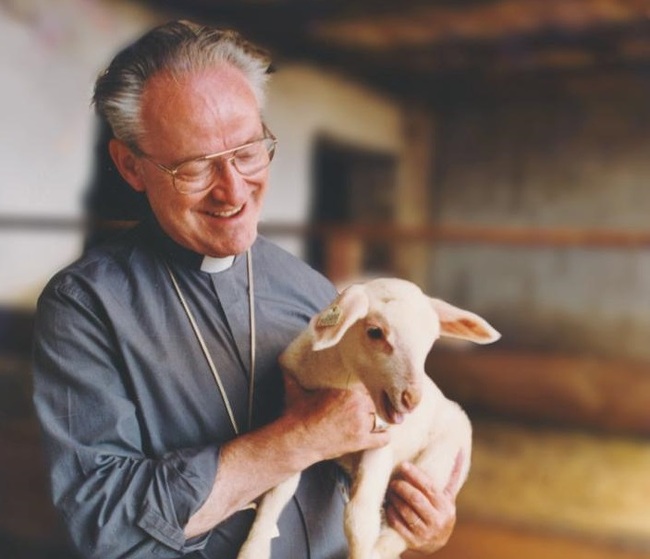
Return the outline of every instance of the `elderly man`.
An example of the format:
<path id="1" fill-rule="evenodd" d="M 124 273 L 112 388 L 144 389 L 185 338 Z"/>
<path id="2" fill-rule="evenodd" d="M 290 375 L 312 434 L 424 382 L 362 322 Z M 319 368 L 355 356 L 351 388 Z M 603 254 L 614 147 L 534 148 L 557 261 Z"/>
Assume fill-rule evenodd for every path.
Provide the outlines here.
<path id="1" fill-rule="evenodd" d="M 282 516 L 272 550 L 274 559 L 345 557 L 346 546 L 341 527 L 346 483 L 331 460 L 343 454 L 386 445 L 389 434 L 372 429 L 372 403 L 366 395 L 348 391 L 305 392 L 283 379 L 276 360 L 283 348 L 336 293 L 331 284 L 308 266 L 256 235 L 276 140 L 260 118 L 269 61 L 266 54 L 234 33 L 186 22 L 173 22 L 154 29 L 117 55 L 97 81 L 94 98 L 96 109 L 114 131 L 109 150 L 118 170 L 132 187 L 147 196 L 151 217 L 115 240 L 96 247 L 52 278 L 39 300 L 34 358 L 34 399 L 50 461 L 53 498 L 80 556 L 105 559 L 144 557 L 235 558 L 256 513 L 250 503 L 274 485 L 298 471 L 307 470 L 297 494 Z M 432 492 L 424 473 L 407 464 L 390 488 L 386 516 L 416 550 L 433 551 L 445 543 L 454 523 L 454 494 Z"/>

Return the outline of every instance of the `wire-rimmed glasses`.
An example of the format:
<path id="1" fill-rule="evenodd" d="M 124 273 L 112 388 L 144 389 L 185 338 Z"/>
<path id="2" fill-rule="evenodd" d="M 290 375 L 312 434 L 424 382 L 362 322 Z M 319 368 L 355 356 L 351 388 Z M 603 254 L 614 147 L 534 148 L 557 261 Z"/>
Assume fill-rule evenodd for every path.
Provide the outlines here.
<path id="1" fill-rule="evenodd" d="M 184 161 L 173 167 L 169 167 L 157 162 L 145 153 L 139 155 L 148 160 L 158 168 L 171 176 L 174 189 L 182 194 L 196 194 L 208 190 L 215 184 L 221 172 L 221 166 L 226 163 L 232 164 L 236 171 L 243 176 L 252 176 L 269 166 L 274 156 L 277 140 L 264 124 L 264 137 L 231 149 L 216 153 L 202 156 Z"/>

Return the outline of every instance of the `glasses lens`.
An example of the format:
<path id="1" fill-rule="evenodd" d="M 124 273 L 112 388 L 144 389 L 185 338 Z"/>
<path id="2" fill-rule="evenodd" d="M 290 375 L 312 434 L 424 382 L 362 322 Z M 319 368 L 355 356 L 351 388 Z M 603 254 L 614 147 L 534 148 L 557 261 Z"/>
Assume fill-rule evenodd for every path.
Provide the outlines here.
<path id="1" fill-rule="evenodd" d="M 222 165 L 227 164 L 227 160 L 231 160 L 238 173 L 244 176 L 254 175 L 269 165 L 273 157 L 275 150 L 276 141 L 271 138 L 264 138 L 247 146 L 234 150 L 229 157 L 225 154 L 219 157 L 193 160 L 180 165 L 173 176 L 175 188 L 181 193 L 189 194 L 201 192 L 213 186 L 219 175 Z"/>
<path id="2" fill-rule="evenodd" d="M 193 160 L 185 163 L 178 167 L 174 179 L 177 190 L 182 193 L 192 193 L 199 192 L 208 188 L 213 184 L 217 174 L 217 168 L 214 161 L 208 160 Z"/>
<path id="3" fill-rule="evenodd" d="M 271 161 L 274 149 L 275 142 L 269 138 L 264 139 L 253 143 L 249 146 L 236 150 L 233 154 L 233 162 L 235 167 L 239 173 L 245 176 L 250 176 L 260 171 L 269 165 Z"/>

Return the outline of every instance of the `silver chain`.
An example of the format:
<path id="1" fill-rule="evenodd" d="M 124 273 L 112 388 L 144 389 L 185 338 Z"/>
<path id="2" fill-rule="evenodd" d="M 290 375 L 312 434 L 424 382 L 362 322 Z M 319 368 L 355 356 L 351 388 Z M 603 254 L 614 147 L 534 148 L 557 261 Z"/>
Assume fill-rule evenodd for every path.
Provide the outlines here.
<path id="1" fill-rule="evenodd" d="M 240 434 L 240 430 L 234 415 L 231 404 L 218 371 L 202 334 L 185 298 L 175 275 L 166 261 L 165 265 L 182 306 L 188 318 L 217 385 L 227 411 L 233 429 L 236 435 Z M 256 338 L 253 273 L 251 249 L 246 252 L 247 258 L 248 286 L 250 330 L 250 372 L 248 402 L 248 431 L 252 426 L 253 401 L 255 378 Z"/>

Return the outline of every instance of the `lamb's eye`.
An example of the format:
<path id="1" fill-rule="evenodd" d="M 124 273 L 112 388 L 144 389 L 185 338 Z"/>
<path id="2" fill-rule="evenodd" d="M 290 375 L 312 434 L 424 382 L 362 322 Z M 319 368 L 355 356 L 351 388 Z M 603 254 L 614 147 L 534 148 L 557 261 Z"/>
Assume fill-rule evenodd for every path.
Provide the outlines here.
<path id="1" fill-rule="evenodd" d="M 379 340 L 383 339 L 384 335 L 383 331 L 380 327 L 372 326 L 374 327 L 369 327 L 367 330 L 367 334 L 369 338 L 375 340 Z"/>

